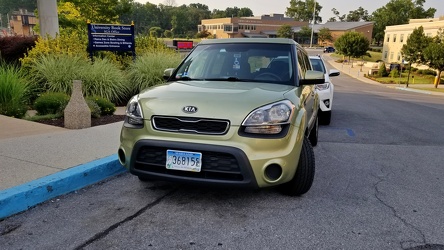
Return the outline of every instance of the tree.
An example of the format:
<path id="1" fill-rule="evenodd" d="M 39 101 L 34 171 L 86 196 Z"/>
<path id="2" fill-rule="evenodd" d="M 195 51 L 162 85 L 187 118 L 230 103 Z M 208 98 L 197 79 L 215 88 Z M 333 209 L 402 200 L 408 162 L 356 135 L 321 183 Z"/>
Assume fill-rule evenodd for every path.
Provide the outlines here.
<path id="1" fill-rule="evenodd" d="M 282 25 L 277 31 L 277 35 L 278 37 L 287 38 L 293 38 L 294 32 L 291 26 L 289 25 Z"/>
<path id="2" fill-rule="evenodd" d="M 308 26 L 302 26 L 300 30 L 295 34 L 297 38 L 297 42 L 299 43 L 303 43 L 304 44 L 309 43 L 309 41 L 311 37 L 311 31 L 312 29 Z"/>
<path id="3" fill-rule="evenodd" d="M 70 29 L 79 30 L 86 29 L 86 25 L 87 21 L 81 14 L 80 11 L 73 3 L 69 2 L 59 2 L 58 7 L 59 24 L 60 28 L 65 29 Z"/>
<path id="4" fill-rule="evenodd" d="M 212 37 L 212 35 L 209 31 L 205 30 L 202 31 L 197 33 L 196 38 L 207 38 Z"/>
<path id="5" fill-rule="evenodd" d="M 253 11 L 249 8 L 244 8 L 246 7 L 242 8 L 241 8 L 238 13 L 238 17 L 248 17 L 253 16 Z"/>
<path id="6" fill-rule="evenodd" d="M 161 25 L 159 21 L 161 14 L 159 8 L 155 5 L 148 2 L 146 4 L 142 4 L 137 2 L 134 2 L 131 7 L 130 11 L 125 14 L 120 14 L 119 21 L 124 24 L 129 24 L 134 21 L 135 34 L 149 34 L 149 29 L 152 27 L 160 27 Z"/>
<path id="7" fill-rule="evenodd" d="M 366 10 L 361 7 L 359 7 L 359 8 L 353 11 L 349 11 L 349 13 L 346 18 L 346 21 L 349 22 L 358 22 L 362 20 L 363 21 L 369 21 L 370 19 L 370 17 L 367 10 Z"/>
<path id="8" fill-rule="evenodd" d="M 149 32 L 150 36 L 155 37 L 156 37 L 156 38 L 161 36 L 162 34 L 162 28 L 158 27 L 151 27 L 149 30 Z"/>
<path id="9" fill-rule="evenodd" d="M 383 39 L 386 26 L 398 25 L 403 24 L 407 24 L 411 18 L 433 18 L 435 14 L 436 10 L 435 8 L 430 8 L 426 10 L 423 7 L 425 0 L 392 0 L 384 6 L 374 11 L 370 20 L 374 22 L 373 34 L 373 38 L 377 41 L 378 45 Z"/>
<path id="10" fill-rule="evenodd" d="M 164 32 L 164 36 L 167 38 L 173 38 L 173 34 L 172 31 L 168 30 L 165 30 Z"/>
<path id="11" fill-rule="evenodd" d="M 361 33 L 352 31 L 351 32 L 347 32 L 336 40 L 335 44 L 336 52 L 343 55 L 348 57 L 350 62 L 351 57 L 359 58 L 367 54 L 370 44 L 369 40 Z"/>
<path id="12" fill-rule="evenodd" d="M 414 29 L 412 33 L 408 38 L 406 42 L 403 46 L 401 50 L 402 55 L 404 60 L 408 61 L 409 65 L 409 70 L 408 77 L 406 85 L 408 87 L 411 70 L 411 64 L 425 64 L 426 60 L 424 56 L 424 49 L 431 43 L 431 38 L 425 36 L 423 27 L 421 26 Z"/>
<path id="13" fill-rule="evenodd" d="M 211 14 L 211 18 L 214 19 L 218 18 L 222 18 L 226 17 L 226 14 L 224 10 L 214 9 L 213 10 Z"/>
<path id="14" fill-rule="evenodd" d="M 424 50 L 424 58 L 430 68 L 436 69 L 438 71 L 437 76 L 437 80 L 434 84 L 436 89 L 439 85 L 441 81 L 441 75 L 444 70 L 444 30 L 441 28 L 438 32 L 438 34 L 433 38 L 433 42 L 430 43 Z"/>
<path id="15" fill-rule="evenodd" d="M 339 21 L 343 22 L 346 18 L 346 15 L 345 14 L 341 15 L 340 16 L 340 12 L 335 8 L 332 9 L 333 14 L 337 17 Z M 335 19 L 337 18 L 333 17 L 335 21 L 337 20 Z"/>
<path id="16" fill-rule="evenodd" d="M 312 22 L 313 18 L 314 3 L 315 4 L 316 2 L 315 15 L 315 23 L 322 23 L 322 19 L 319 15 L 320 11 L 322 10 L 322 6 L 317 2 L 314 1 L 316 0 L 308 0 L 304 1 L 300 0 L 290 0 L 290 7 L 287 7 L 286 14 L 288 16 L 293 18 L 297 21 L 306 22 Z"/>
<path id="17" fill-rule="evenodd" d="M 324 44 L 325 41 L 330 41 L 330 43 L 333 39 L 330 29 L 329 29 L 325 27 L 324 27 L 320 29 L 318 33 L 318 39 Z"/>
<path id="18" fill-rule="evenodd" d="M 119 23 L 119 15 L 123 14 L 130 11 L 130 5 L 133 0 L 67 0 L 63 2 L 70 2 L 74 4 L 81 14 L 83 19 L 89 20 L 93 23 Z"/>

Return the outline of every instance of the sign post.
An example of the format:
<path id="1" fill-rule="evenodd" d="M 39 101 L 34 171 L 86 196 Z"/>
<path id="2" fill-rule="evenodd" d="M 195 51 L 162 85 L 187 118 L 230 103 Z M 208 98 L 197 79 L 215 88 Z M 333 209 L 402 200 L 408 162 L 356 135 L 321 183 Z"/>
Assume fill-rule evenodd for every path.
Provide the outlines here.
<path id="1" fill-rule="evenodd" d="M 92 61 L 93 59 L 93 52 L 98 51 L 108 51 L 123 52 L 127 52 L 131 51 L 134 59 L 136 55 L 135 50 L 134 22 L 130 25 L 110 24 L 96 24 L 88 23 L 88 51 Z"/>

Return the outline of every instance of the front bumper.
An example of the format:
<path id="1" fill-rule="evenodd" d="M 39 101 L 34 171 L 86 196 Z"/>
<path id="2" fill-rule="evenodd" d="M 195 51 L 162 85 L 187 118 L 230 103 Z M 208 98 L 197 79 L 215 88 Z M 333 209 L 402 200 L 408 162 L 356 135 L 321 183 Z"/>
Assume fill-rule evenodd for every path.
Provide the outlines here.
<path id="1" fill-rule="evenodd" d="M 121 134 L 121 145 L 119 151 L 119 158 L 121 162 L 132 174 L 159 180 L 206 185 L 254 188 L 272 186 L 290 181 L 295 174 L 304 135 L 303 126 L 299 127 L 291 126 L 286 136 L 282 138 L 260 138 L 244 137 L 238 133 L 239 127 L 232 126 L 225 135 L 203 135 L 174 133 L 154 130 L 149 121 L 145 121 L 144 129 L 136 129 L 123 127 Z M 197 152 L 202 153 L 202 163 L 201 172 L 193 172 L 165 169 L 167 149 L 173 150 Z M 277 178 L 269 178 L 266 173 L 266 168 L 272 165 L 279 165 L 283 173 Z M 302 119 L 298 124 L 304 124 Z"/>
<path id="2" fill-rule="evenodd" d="M 319 96 L 320 104 L 319 106 L 321 111 L 325 112 L 326 111 L 331 111 L 333 102 L 333 86 L 331 83 L 330 86 L 328 89 L 324 90 L 319 90 L 317 91 Z"/>

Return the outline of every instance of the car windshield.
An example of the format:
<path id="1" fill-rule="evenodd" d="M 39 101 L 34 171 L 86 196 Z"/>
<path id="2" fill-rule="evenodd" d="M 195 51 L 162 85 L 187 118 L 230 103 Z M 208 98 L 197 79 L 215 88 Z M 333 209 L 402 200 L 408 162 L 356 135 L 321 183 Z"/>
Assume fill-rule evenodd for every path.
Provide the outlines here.
<path id="1" fill-rule="evenodd" d="M 294 85 L 294 68 L 292 60 L 291 46 L 286 44 L 248 43 L 233 43 L 229 44 L 203 44 L 196 47 L 179 67 L 174 78 L 182 80 L 200 80 L 205 81 L 209 80 L 213 81 L 266 82 L 282 84 Z"/>
<path id="2" fill-rule="evenodd" d="M 325 66 L 324 65 L 320 58 L 319 59 L 317 58 L 310 58 L 310 59 L 313 69 L 314 70 L 322 72 L 325 74 L 326 72 Z"/>

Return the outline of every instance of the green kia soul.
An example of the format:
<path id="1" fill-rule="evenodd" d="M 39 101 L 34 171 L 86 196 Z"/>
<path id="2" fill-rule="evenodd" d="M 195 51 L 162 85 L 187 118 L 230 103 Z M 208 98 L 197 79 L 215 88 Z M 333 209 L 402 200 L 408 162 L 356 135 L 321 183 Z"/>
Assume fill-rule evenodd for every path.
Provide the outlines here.
<path id="1" fill-rule="evenodd" d="M 126 116 L 121 132 L 121 143 L 118 152 L 119 162 L 142 181 L 159 180 L 196 184 L 237 187 L 260 188 L 279 185 L 283 193 L 290 195 L 302 195 L 309 190 L 313 182 L 315 170 L 315 162 L 313 148 L 317 143 L 319 99 L 313 85 L 325 82 L 323 72 L 313 71 L 307 53 L 300 45 L 289 39 L 240 38 L 204 40 L 195 47 L 176 69 L 166 69 L 164 75 L 167 83 L 144 90 L 131 99 L 127 105 Z"/>

